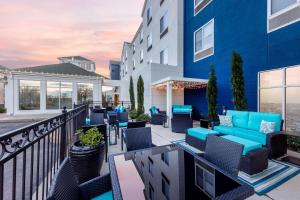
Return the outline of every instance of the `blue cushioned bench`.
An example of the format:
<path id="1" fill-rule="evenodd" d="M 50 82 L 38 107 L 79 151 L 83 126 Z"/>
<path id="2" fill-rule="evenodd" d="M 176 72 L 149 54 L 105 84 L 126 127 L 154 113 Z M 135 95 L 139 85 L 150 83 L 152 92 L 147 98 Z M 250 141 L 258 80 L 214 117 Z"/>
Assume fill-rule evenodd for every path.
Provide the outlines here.
<path id="1" fill-rule="evenodd" d="M 221 134 L 220 133 L 216 131 L 199 127 L 201 128 L 191 128 L 187 130 L 186 141 L 188 144 L 194 147 L 200 149 L 198 150 L 204 151 L 205 149 L 207 136 L 210 134 L 217 135 Z M 197 138 L 196 140 L 193 138 Z"/>
<path id="2" fill-rule="evenodd" d="M 225 135 L 227 136 L 221 136 L 226 139 L 240 144 L 244 146 L 244 147 L 242 155 L 245 156 L 248 152 L 258 149 L 262 148 L 262 144 L 249 140 L 242 138 L 230 135 Z"/>

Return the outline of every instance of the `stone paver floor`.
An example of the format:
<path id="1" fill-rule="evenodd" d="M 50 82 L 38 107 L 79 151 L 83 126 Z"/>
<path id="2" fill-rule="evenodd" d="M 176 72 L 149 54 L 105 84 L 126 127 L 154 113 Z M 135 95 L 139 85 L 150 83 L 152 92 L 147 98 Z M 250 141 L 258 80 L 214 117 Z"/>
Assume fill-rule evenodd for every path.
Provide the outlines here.
<path id="1" fill-rule="evenodd" d="M 282 185 L 268 193 L 269 194 L 262 196 L 254 195 L 248 199 L 251 200 L 300 200 L 300 175 L 297 175 L 297 176 L 291 179 Z M 151 125 L 152 133 L 152 140 L 154 144 L 158 146 L 170 144 L 173 141 L 180 140 L 185 138 L 185 134 L 172 133 L 170 129 L 168 128 L 164 128 L 161 126 L 155 126 Z M 117 153 L 121 153 L 122 151 L 121 152 L 120 140 L 118 140 L 118 144 L 117 145 L 109 146 L 109 155 L 115 154 Z M 109 171 L 107 163 L 104 163 L 103 168 L 102 166 L 101 174 L 105 174 Z"/>

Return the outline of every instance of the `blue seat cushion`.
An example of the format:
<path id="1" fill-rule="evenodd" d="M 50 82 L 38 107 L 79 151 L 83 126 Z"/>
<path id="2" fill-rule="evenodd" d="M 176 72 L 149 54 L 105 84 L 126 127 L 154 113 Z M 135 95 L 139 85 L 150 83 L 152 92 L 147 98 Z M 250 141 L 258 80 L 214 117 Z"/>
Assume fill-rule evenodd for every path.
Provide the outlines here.
<path id="1" fill-rule="evenodd" d="M 218 132 L 213 130 L 202 128 L 192 128 L 188 129 L 187 133 L 189 133 L 187 134 L 197 138 L 201 140 L 206 140 L 207 136 L 210 134 L 218 135 L 220 133 Z"/>
<path id="2" fill-rule="evenodd" d="M 236 128 L 235 127 L 221 126 L 214 126 L 214 130 L 220 133 L 225 134 L 231 135 L 235 135 L 235 133 L 234 133 Z"/>
<path id="3" fill-rule="evenodd" d="M 119 127 L 127 127 L 128 123 L 129 122 L 121 122 L 120 124 L 119 122 Z"/>
<path id="4" fill-rule="evenodd" d="M 260 132 L 247 129 L 237 128 L 236 127 L 234 134 L 235 136 L 250 140 L 254 141 L 255 142 L 259 143 L 263 145 L 266 145 L 267 137 L 267 135 L 265 134 L 260 133 Z"/>
<path id="5" fill-rule="evenodd" d="M 250 112 L 249 115 L 248 129 L 255 130 L 255 131 L 259 131 L 260 129 L 262 119 L 268 122 L 273 122 L 276 124 L 275 127 L 275 131 L 280 131 L 281 129 L 281 124 L 282 118 L 281 114 L 268 113 L 254 112 Z"/>
<path id="6" fill-rule="evenodd" d="M 249 112 L 245 111 L 238 111 L 232 110 L 228 110 L 226 115 L 228 116 L 232 116 L 233 126 L 241 128 L 248 128 L 249 114 Z"/>
<path id="7" fill-rule="evenodd" d="M 242 155 L 244 156 L 249 152 L 257 149 L 262 148 L 262 145 L 259 143 L 253 141 L 238 137 L 230 135 L 225 135 L 227 136 L 221 136 L 226 139 L 240 144 L 244 146 Z"/>
<path id="8" fill-rule="evenodd" d="M 190 105 L 173 105 L 172 107 L 173 113 L 191 113 L 192 111 L 192 106 Z"/>
<path id="9" fill-rule="evenodd" d="M 91 199 L 93 200 L 113 200 L 113 196 L 112 191 L 108 191 L 110 192 L 107 192 L 94 198 Z"/>

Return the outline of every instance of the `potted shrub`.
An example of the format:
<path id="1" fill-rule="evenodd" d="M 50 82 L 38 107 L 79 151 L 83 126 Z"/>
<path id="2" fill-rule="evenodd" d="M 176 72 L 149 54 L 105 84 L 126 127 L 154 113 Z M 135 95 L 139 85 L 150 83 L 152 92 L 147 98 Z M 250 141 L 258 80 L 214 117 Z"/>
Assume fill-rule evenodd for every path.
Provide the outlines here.
<path id="1" fill-rule="evenodd" d="M 148 124 L 151 120 L 151 117 L 147 114 L 140 114 L 136 119 L 136 121 L 146 121 Z"/>
<path id="2" fill-rule="evenodd" d="M 70 152 L 70 158 L 73 170 L 77 178 L 79 183 L 82 183 L 87 181 L 98 176 L 103 163 L 105 152 L 105 145 L 104 136 L 99 131 L 96 127 L 90 129 L 85 132 L 82 130 L 78 130 L 79 137 L 79 141 L 75 142 L 73 146 L 71 147 Z"/>

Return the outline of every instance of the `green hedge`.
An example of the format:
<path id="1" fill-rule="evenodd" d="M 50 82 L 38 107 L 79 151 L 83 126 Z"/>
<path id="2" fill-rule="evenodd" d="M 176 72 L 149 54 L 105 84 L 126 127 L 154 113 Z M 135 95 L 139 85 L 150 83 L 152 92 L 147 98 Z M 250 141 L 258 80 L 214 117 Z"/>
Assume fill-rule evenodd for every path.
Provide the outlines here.
<path id="1" fill-rule="evenodd" d="M 299 137 L 289 136 L 287 138 L 288 144 L 288 148 L 291 150 L 298 152 L 300 152 L 300 139 Z"/>

